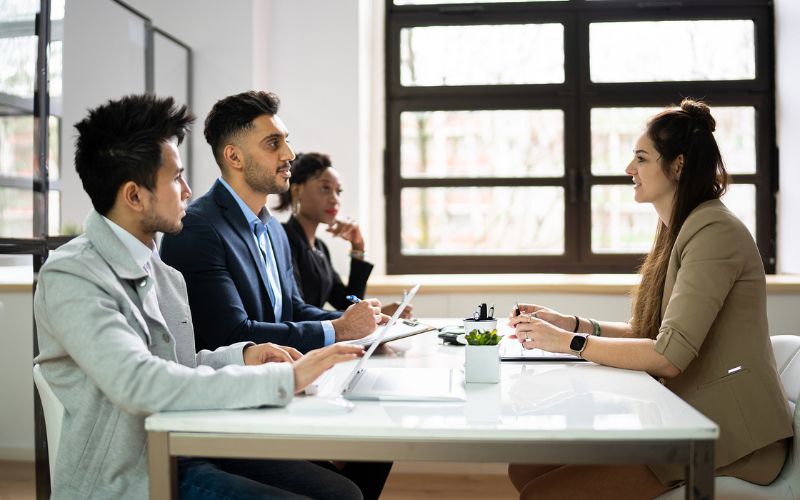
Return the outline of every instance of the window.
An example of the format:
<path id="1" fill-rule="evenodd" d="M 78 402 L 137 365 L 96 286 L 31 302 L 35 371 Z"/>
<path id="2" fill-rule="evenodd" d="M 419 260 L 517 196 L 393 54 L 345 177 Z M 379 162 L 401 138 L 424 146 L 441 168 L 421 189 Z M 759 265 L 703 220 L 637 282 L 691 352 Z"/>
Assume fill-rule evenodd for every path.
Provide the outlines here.
<path id="1" fill-rule="evenodd" d="M 52 115 L 48 117 L 48 143 L 47 152 L 48 184 L 48 229 L 43 228 L 43 218 L 35 206 L 41 198 L 44 175 L 39 167 L 38 152 L 38 121 L 34 115 L 38 43 L 34 23 L 39 9 L 39 2 L 12 0 L 5 5 L 0 17 L 0 53 L 5 54 L 0 64 L 0 124 L 0 238 L 28 239 L 39 237 L 48 231 L 53 234 L 58 232 L 60 213 L 60 118 Z M 55 31 L 47 50 L 50 67 L 49 96 L 58 101 L 61 95 L 61 67 L 62 45 L 60 38 L 64 7 L 63 2 L 56 1 L 51 11 L 51 23 Z"/>
<path id="2" fill-rule="evenodd" d="M 755 237 L 768 272 L 774 272 L 776 174 L 772 12 L 769 1 L 718 0 L 712 6 L 620 0 L 589 0 L 485 2 L 418 0 L 386 0 L 386 89 L 387 145 L 385 180 L 387 200 L 387 270 L 392 273 L 537 272 L 634 272 L 651 245 L 658 220 L 651 206 L 634 203 L 630 179 L 624 172 L 635 141 L 649 116 L 689 95 L 709 102 L 717 122 L 716 136 L 733 183 L 723 200 L 745 223 Z"/>

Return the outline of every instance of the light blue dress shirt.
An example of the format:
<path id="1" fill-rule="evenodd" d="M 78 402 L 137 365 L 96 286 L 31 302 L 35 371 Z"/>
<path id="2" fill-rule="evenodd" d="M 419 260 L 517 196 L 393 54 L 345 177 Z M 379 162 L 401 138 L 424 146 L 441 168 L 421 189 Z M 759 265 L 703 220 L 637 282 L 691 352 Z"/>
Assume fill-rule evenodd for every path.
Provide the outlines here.
<path id="1" fill-rule="evenodd" d="M 260 250 L 263 259 L 260 264 L 264 266 L 269 283 L 268 292 L 274 310 L 276 323 L 281 322 L 283 300 L 277 268 L 277 263 L 273 252 L 269 235 L 266 229 L 266 224 L 271 216 L 265 206 L 257 216 L 225 180 L 220 177 L 219 181 L 230 193 L 237 203 L 251 230 L 251 234 L 257 246 Z M 321 321 L 326 346 L 335 342 L 335 329 L 330 321 Z"/>

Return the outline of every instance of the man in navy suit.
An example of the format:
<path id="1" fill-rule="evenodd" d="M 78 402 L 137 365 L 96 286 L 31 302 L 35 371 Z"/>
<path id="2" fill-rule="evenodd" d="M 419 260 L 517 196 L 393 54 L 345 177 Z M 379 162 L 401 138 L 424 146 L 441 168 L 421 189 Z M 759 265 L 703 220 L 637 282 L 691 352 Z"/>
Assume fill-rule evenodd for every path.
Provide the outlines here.
<path id="1" fill-rule="evenodd" d="M 292 346 L 304 352 L 343 340 L 361 338 L 373 332 L 381 318 L 379 301 L 371 299 L 355 304 L 342 313 L 326 311 L 305 303 L 295 281 L 289 244 L 281 224 L 270 214 L 266 206 L 268 195 L 284 192 L 289 189 L 290 162 L 296 156 L 287 141 L 288 131 L 278 116 L 279 99 L 274 93 L 252 91 L 224 98 L 216 103 L 206 119 L 204 133 L 221 171 L 221 176 L 207 193 L 191 204 L 183 221 L 183 232 L 163 237 L 161 256 L 165 262 L 181 271 L 186 281 L 198 349 L 211 349 L 241 341 L 266 342 Z"/>
<path id="2" fill-rule="evenodd" d="M 379 301 L 369 298 L 351 306 L 343 313 L 326 311 L 304 303 L 294 277 L 291 253 L 287 237 L 280 223 L 270 215 L 266 205 L 268 195 L 284 192 L 289 189 L 290 163 L 296 156 L 287 141 L 288 131 L 278 116 L 279 98 L 273 93 L 252 91 L 227 97 L 215 104 L 206 119 L 204 133 L 221 171 L 221 176 L 207 193 L 192 203 L 185 212 L 182 232 L 164 236 L 161 249 L 162 260 L 182 272 L 186 282 L 198 349 L 211 349 L 241 341 L 266 342 L 292 346 L 304 352 L 342 340 L 361 338 L 373 332 L 382 318 Z M 378 498 L 391 469 L 392 463 L 351 462 L 343 465 L 340 472 L 357 484 L 366 500 Z M 320 462 L 323 467 L 335 468 L 330 462 Z"/>

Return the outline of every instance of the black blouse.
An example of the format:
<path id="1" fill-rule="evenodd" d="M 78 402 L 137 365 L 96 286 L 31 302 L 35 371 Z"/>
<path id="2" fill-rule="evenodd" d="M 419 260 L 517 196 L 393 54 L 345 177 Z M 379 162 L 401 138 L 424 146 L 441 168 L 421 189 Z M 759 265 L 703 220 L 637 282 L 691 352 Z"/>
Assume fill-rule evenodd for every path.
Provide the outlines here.
<path id="1" fill-rule="evenodd" d="M 310 246 L 302 227 L 298 220 L 293 215 L 283 226 L 287 235 L 292 253 L 295 278 L 306 303 L 321 307 L 327 302 L 337 309 L 342 310 L 346 309 L 350 304 L 345 297 L 350 294 L 363 298 L 365 293 L 367 281 L 373 268 L 373 264 L 359 259 L 351 258 L 349 279 L 347 286 L 343 283 L 339 275 L 332 267 L 329 251 L 324 242 L 317 238 L 314 247 Z"/>

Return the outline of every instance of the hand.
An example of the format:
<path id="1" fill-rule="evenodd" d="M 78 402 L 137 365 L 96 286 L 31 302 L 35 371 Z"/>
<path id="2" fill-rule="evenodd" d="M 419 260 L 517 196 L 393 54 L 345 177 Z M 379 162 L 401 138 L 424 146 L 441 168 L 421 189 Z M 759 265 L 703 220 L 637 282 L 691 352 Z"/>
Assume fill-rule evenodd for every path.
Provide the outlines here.
<path id="1" fill-rule="evenodd" d="M 300 392 L 323 373 L 337 363 L 353 360 L 364 354 L 363 347 L 344 344 L 334 344 L 329 346 L 311 351 L 294 363 L 295 394 Z"/>
<path id="2" fill-rule="evenodd" d="M 294 348 L 286 346 L 281 346 L 270 343 L 262 343 L 264 344 L 250 345 L 244 348 L 243 355 L 245 365 L 254 365 L 263 364 L 269 362 L 287 362 L 291 363 L 303 357 L 302 354 Z"/>
<path id="3" fill-rule="evenodd" d="M 538 318 L 539 312 L 532 313 L 523 313 L 510 319 L 509 325 L 514 328 L 514 333 L 509 337 L 518 339 L 525 349 L 539 348 L 548 352 L 563 353 L 570 353 L 569 346 L 572 339 L 573 333 L 565 330 L 543 319 Z M 520 308 L 522 311 L 522 304 Z"/>
<path id="4" fill-rule="evenodd" d="M 364 247 L 364 241 L 358 224 L 353 219 L 348 218 L 344 220 L 337 219 L 332 223 L 329 226 L 326 231 L 330 233 L 335 237 L 339 237 L 351 243 L 352 250 L 363 251 Z"/>
<path id="5" fill-rule="evenodd" d="M 336 341 L 350 340 L 365 337 L 373 332 L 382 319 L 380 302 L 376 299 L 365 299 L 360 302 L 352 305 L 346 309 L 341 317 L 332 321 L 335 331 Z"/>
<path id="6" fill-rule="evenodd" d="M 528 314 L 554 325 L 561 329 L 572 332 L 575 324 L 574 316 L 564 315 L 552 309 L 542 306 L 534 304 L 526 304 L 518 303 L 521 315 Z M 509 315 L 509 323 L 515 317 L 513 308 Z"/>
<path id="7" fill-rule="evenodd" d="M 381 310 L 382 313 L 387 316 L 392 316 L 396 311 L 400 304 L 399 302 L 393 302 L 382 307 Z M 408 304 L 401 313 L 399 317 L 403 319 L 408 319 L 412 318 L 413 306 L 414 305 Z"/>

